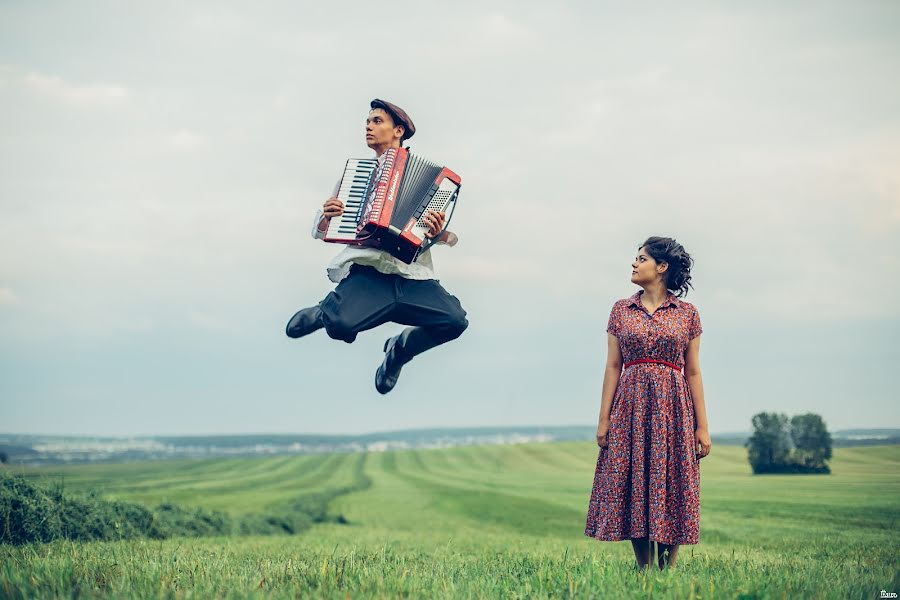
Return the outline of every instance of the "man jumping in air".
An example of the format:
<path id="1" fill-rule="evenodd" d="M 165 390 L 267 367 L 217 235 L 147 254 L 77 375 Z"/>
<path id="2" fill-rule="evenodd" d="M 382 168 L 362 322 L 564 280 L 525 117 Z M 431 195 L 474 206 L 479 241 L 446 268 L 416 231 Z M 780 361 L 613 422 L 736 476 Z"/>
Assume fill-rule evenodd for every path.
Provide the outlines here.
<path id="1" fill-rule="evenodd" d="M 429 250 L 422 252 L 413 263 L 407 264 L 381 249 L 347 245 L 327 266 L 328 278 L 339 285 L 318 304 L 298 311 L 287 323 L 286 335 L 298 339 L 323 327 L 330 337 L 352 343 L 359 332 L 365 331 L 387 322 L 410 325 L 398 335 L 388 339 L 384 345 L 384 358 L 375 375 L 375 387 L 381 395 L 390 392 L 397 383 L 402 367 L 417 355 L 460 336 L 468 325 L 466 314 L 457 298 L 446 291 L 436 279 Z M 416 129 L 408 114 L 397 105 L 376 98 L 371 103 L 366 125 L 366 144 L 375 154 L 378 161 L 375 176 L 384 163 L 384 152 L 391 148 L 400 148 L 403 142 L 413 136 Z M 313 237 L 322 239 L 331 219 L 343 214 L 343 202 L 336 197 L 338 187 L 315 217 Z M 453 247 L 458 236 L 444 229 L 445 213 L 428 210 L 423 219 L 429 228 L 428 237 L 441 236 L 437 243 Z"/>

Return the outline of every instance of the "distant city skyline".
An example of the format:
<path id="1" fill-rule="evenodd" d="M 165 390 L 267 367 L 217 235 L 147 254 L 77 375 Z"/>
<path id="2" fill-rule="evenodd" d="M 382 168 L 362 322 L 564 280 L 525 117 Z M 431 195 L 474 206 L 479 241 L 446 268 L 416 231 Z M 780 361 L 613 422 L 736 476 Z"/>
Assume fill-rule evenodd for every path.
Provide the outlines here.
<path id="1" fill-rule="evenodd" d="M 830 429 L 900 427 L 900 407 L 893 372 L 900 332 L 900 309 L 891 301 L 900 291 L 900 37 L 900 5 L 888 2 L 791 4 L 768 2 L 729 6 L 708 2 L 641 7 L 611 3 L 457 3 L 451 12 L 422 4 L 378 15 L 358 4 L 282 3 L 240 8 L 211 2 L 137 6 L 93 1 L 0 4 L 0 433 L 135 435 L 254 433 L 361 433 L 433 427 L 590 425 L 596 422 L 605 355 L 606 320 L 614 300 L 633 294 L 629 266 L 639 243 L 651 234 L 675 236 L 695 258 L 693 302 L 704 326 L 701 356 L 711 432 L 748 431 L 753 413 L 821 413 Z M 295 309 L 315 303 L 331 290 L 324 266 L 340 248 L 310 238 L 311 221 L 349 157 L 368 156 L 362 130 L 370 99 L 388 98 L 406 109 L 418 126 L 412 149 L 461 173 L 463 190 L 452 225 L 460 244 L 432 252 L 438 277 L 469 313 L 470 328 L 459 340 L 414 359 L 390 396 L 379 396 L 372 385 L 383 341 L 400 327 L 382 326 L 348 345 L 319 333 L 299 341 L 284 337 L 284 325 Z"/>

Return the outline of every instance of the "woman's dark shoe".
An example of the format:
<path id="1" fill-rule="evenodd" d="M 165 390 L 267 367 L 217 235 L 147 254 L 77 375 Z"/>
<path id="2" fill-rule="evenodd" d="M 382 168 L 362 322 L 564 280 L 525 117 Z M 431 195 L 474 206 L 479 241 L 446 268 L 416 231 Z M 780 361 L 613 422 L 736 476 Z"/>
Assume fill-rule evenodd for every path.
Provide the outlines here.
<path id="1" fill-rule="evenodd" d="M 293 338 L 300 338 L 316 331 L 324 326 L 322 320 L 322 313 L 318 305 L 306 308 L 299 311 L 290 319 L 286 327 L 286 336 Z"/>

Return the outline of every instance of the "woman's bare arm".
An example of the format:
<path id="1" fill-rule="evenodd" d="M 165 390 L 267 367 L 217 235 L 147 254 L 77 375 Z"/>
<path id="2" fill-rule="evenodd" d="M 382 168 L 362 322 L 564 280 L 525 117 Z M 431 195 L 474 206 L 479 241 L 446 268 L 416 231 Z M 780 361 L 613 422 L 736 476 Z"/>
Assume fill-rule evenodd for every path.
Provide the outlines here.
<path id="1" fill-rule="evenodd" d="M 694 407 L 695 419 L 695 437 L 698 448 L 698 457 L 702 458 L 709 454 L 711 447 L 711 442 L 704 396 L 704 392 L 699 360 L 700 340 L 700 335 L 691 340 L 685 353 L 685 374 Z"/>
<path id="2" fill-rule="evenodd" d="M 613 334 L 607 333 L 608 348 L 607 357 L 602 390 L 601 403 L 597 433 L 597 442 L 599 447 L 605 447 L 608 442 L 607 438 L 609 427 L 612 401 L 618 384 L 622 368 L 622 357 L 617 338 Z"/>

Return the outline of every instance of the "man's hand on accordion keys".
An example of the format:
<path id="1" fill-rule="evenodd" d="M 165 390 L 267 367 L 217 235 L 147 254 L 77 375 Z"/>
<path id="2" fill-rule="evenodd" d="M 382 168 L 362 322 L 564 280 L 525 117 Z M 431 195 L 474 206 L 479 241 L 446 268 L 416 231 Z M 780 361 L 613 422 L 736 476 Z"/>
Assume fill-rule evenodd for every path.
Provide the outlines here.
<path id="1" fill-rule="evenodd" d="M 330 219 L 334 217 L 339 216 L 344 213 L 344 206 L 342 201 L 335 197 L 331 197 L 323 204 L 323 213 L 325 218 Z"/>
<path id="2" fill-rule="evenodd" d="M 423 222 L 429 227 L 429 231 L 426 234 L 426 236 L 432 238 L 438 235 L 444 229 L 445 221 L 445 213 L 428 210 L 422 218 Z"/>
<path id="3" fill-rule="evenodd" d="M 443 231 L 445 226 L 446 213 L 430 210 L 426 212 L 423 221 L 428 225 L 429 230 L 426 234 L 427 237 L 434 238 L 438 236 L 435 243 L 447 245 L 451 247 L 455 246 L 459 238 L 451 230 Z"/>

